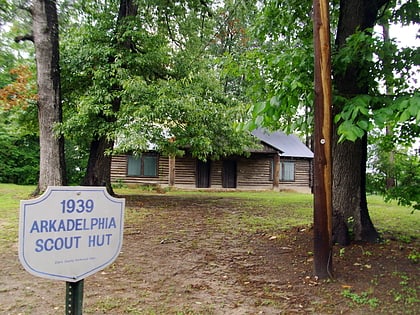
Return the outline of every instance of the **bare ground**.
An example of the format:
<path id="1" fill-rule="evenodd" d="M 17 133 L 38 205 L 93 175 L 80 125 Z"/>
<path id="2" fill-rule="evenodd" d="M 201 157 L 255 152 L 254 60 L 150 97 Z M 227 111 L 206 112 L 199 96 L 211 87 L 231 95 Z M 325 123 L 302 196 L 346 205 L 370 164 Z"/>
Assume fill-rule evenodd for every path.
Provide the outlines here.
<path id="1" fill-rule="evenodd" d="M 233 199 L 217 198 L 178 197 L 163 195 L 142 195 L 138 196 L 126 196 L 127 207 L 131 209 L 130 215 L 138 215 L 140 219 L 126 225 L 122 253 L 111 266 L 84 280 L 84 314 L 315 314 L 419 314 L 420 305 L 417 292 L 420 287 L 419 268 L 408 256 L 415 251 L 419 252 L 419 239 L 406 243 L 387 235 L 384 244 L 354 244 L 344 249 L 334 247 L 333 267 L 334 280 L 322 281 L 313 278 L 312 243 L 312 231 L 310 227 L 302 227 L 274 233 L 250 232 L 240 227 L 237 220 L 244 214 L 239 202 Z M 0 314 L 65 314 L 65 283 L 35 278 L 24 271 L 19 262 L 16 245 L 0 259 Z"/>

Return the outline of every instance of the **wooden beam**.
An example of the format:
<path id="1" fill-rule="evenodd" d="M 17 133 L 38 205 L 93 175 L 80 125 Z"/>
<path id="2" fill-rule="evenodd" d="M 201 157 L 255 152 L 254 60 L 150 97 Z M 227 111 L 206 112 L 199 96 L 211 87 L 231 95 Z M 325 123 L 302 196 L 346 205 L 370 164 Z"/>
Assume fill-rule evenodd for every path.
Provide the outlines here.
<path id="1" fill-rule="evenodd" d="M 173 187 L 175 184 L 175 165 L 176 163 L 175 156 L 169 156 L 169 183 L 168 183 L 170 187 Z"/>
<path id="2" fill-rule="evenodd" d="M 280 156 L 279 154 L 275 154 L 273 160 L 273 187 L 274 189 L 278 189 L 279 188 L 280 166 Z"/>
<path id="3" fill-rule="evenodd" d="M 332 142 L 332 129 L 331 108 L 332 102 L 331 69 L 330 29 L 329 20 L 329 4 L 327 0 L 313 0 L 314 14 L 314 47 L 315 61 L 314 68 L 315 74 L 314 78 L 315 82 L 315 116 L 314 139 L 314 271 L 316 277 L 323 278 L 332 277 L 332 156 L 331 152 Z"/>

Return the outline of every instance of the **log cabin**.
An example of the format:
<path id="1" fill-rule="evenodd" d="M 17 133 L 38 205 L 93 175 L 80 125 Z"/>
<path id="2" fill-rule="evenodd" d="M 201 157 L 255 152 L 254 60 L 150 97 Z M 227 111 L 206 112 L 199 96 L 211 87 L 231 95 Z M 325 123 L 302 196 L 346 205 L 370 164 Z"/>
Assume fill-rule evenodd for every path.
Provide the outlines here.
<path id="1" fill-rule="evenodd" d="M 263 129 L 253 130 L 252 135 L 260 141 L 261 146 L 248 152 L 248 156 L 231 156 L 218 160 L 208 160 L 204 162 L 192 156 L 187 152 L 183 157 L 170 157 L 161 155 L 157 152 L 153 151 L 146 152 L 138 156 L 123 154 L 112 156 L 111 171 L 111 182 L 116 183 L 159 186 L 164 187 L 173 187 L 185 189 L 226 189 L 249 190 L 293 190 L 303 192 L 310 192 L 312 185 L 312 168 L 313 152 L 294 135 L 288 135 L 280 131 L 274 132 L 268 132 Z"/>

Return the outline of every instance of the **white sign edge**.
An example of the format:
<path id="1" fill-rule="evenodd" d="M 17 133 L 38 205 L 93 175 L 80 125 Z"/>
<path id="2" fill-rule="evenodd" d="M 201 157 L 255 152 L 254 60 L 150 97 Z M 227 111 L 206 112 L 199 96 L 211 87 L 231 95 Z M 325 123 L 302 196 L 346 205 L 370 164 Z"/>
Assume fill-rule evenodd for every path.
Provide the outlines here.
<path id="1" fill-rule="evenodd" d="M 106 187 L 100 186 L 48 186 L 44 193 L 38 197 L 32 199 L 20 201 L 19 220 L 18 247 L 18 253 L 19 259 L 22 265 L 27 272 L 35 276 L 48 279 L 57 280 L 61 280 L 71 282 L 76 282 L 83 279 L 104 269 L 113 263 L 119 255 L 121 251 L 123 240 L 125 200 L 125 198 L 116 198 L 112 196 L 107 192 Z M 119 243 L 113 256 L 106 262 L 89 271 L 74 277 L 57 275 L 44 272 L 37 271 L 28 264 L 24 256 L 23 245 L 22 243 L 24 234 L 24 219 L 22 214 L 25 206 L 36 204 L 43 201 L 45 199 L 54 191 L 99 191 L 103 193 L 106 198 L 113 202 L 120 204 L 121 227 L 119 235 Z"/>

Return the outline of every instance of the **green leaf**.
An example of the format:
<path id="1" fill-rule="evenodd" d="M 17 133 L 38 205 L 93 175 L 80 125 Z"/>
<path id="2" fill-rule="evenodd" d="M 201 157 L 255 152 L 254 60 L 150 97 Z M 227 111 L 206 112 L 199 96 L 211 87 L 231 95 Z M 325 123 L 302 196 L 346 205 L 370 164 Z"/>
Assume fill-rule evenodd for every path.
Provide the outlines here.
<path id="1" fill-rule="evenodd" d="M 413 100 L 414 101 L 410 101 L 410 105 L 408 109 L 410 113 L 413 117 L 415 117 L 419 114 L 420 110 L 420 104 L 416 102 Z"/>
<path id="2" fill-rule="evenodd" d="M 255 117 L 259 116 L 265 111 L 266 107 L 266 102 L 258 102 L 253 106 L 253 110 L 252 113 L 253 117 Z"/>
<path id="3" fill-rule="evenodd" d="M 280 102 L 277 96 L 273 96 L 270 100 L 270 104 L 275 107 L 278 107 L 280 104 Z"/>
<path id="4" fill-rule="evenodd" d="M 337 114 L 334 118 L 334 122 L 335 124 L 339 122 L 342 118 L 341 114 Z"/>
<path id="5" fill-rule="evenodd" d="M 365 131 L 367 131 L 369 127 L 369 122 L 365 120 L 361 120 L 357 122 L 357 126 L 358 126 Z"/>
<path id="6" fill-rule="evenodd" d="M 345 121 L 340 125 L 338 129 L 338 133 L 340 136 L 341 141 L 346 140 L 352 141 L 353 142 L 360 138 L 365 134 L 364 130 L 359 127 L 358 126 L 353 124 L 349 121 Z"/>
<path id="7" fill-rule="evenodd" d="M 403 111 L 400 116 L 398 120 L 400 122 L 404 122 L 406 121 L 411 117 L 409 109 L 407 109 Z"/>

